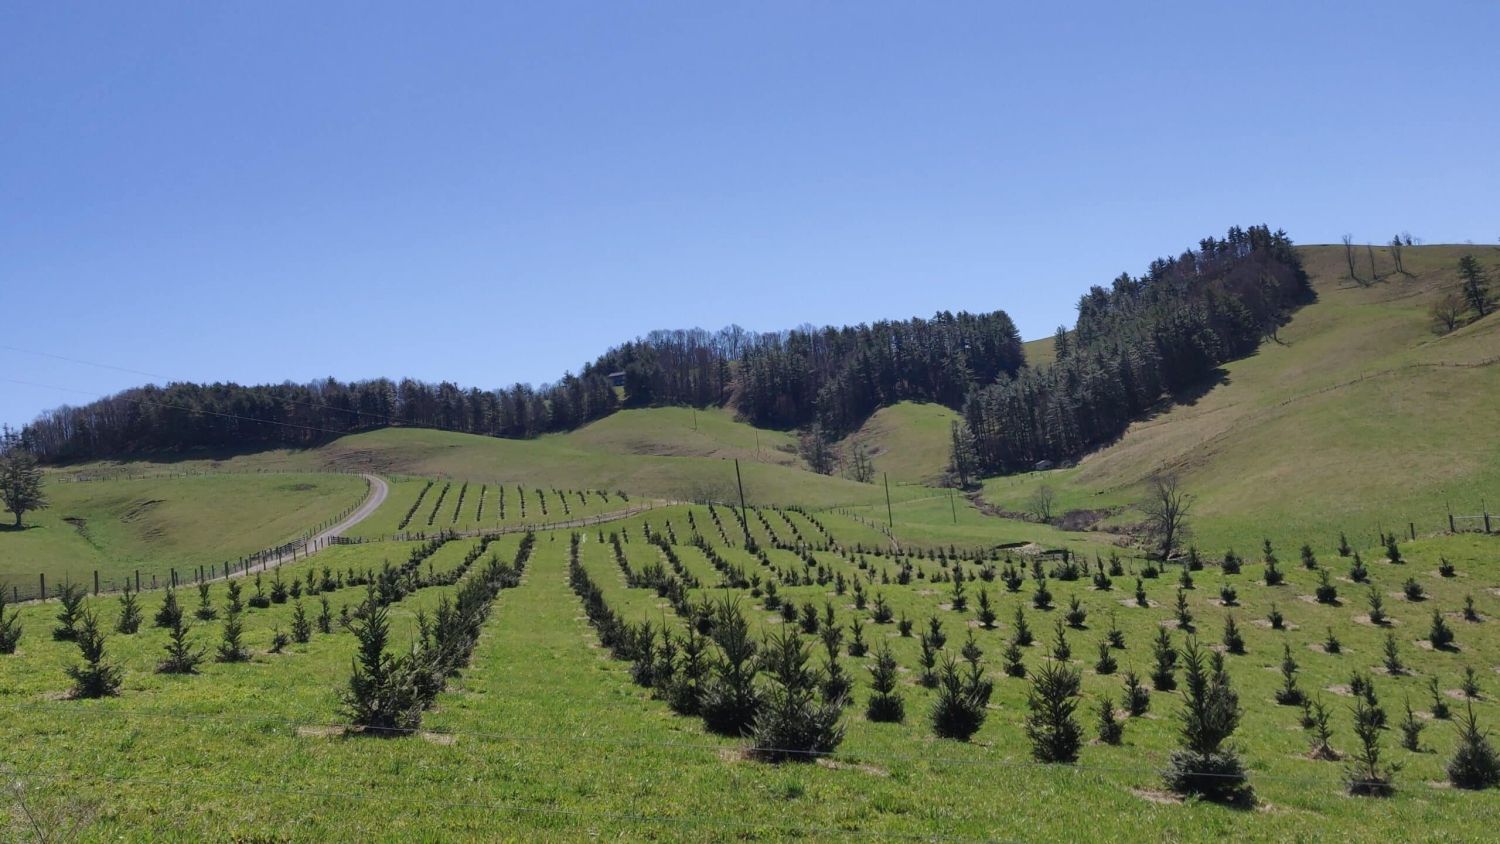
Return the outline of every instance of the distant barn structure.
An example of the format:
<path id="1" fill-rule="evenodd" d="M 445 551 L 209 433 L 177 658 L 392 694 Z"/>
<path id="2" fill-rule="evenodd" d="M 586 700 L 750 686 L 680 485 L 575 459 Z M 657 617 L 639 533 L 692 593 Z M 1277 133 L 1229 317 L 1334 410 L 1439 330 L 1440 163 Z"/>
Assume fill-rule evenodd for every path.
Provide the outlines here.
<path id="1" fill-rule="evenodd" d="M 625 383 L 625 371 L 616 371 L 608 374 L 608 379 L 613 387 L 624 387 Z"/>
<path id="2" fill-rule="evenodd" d="M 1044 459 L 1037 461 L 1034 465 L 1034 471 L 1046 471 L 1055 468 L 1055 463 L 1051 460 Z"/>

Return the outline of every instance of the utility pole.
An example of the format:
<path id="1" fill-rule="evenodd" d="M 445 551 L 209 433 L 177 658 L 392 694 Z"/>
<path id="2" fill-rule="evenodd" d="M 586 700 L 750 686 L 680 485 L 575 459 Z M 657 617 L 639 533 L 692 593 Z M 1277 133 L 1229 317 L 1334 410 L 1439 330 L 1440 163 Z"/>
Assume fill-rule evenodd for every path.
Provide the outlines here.
<path id="1" fill-rule="evenodd" d="M 693 421 L 693 429 L 696 433 L 698 429 L 696 410 L 696 407 L 692 409 Z"/>
<path id="2" fill-rule="evenodd" d="M 753 546 L 753 541 L 751 538 L 748 525 L 748 514 L 744 495 L 742 477 L 740 469 L 739 459 L 735 459 L 735 469 L 741 507 L 741 518 L 744 531 L 746 547 L 748 549 Z"/>
<path id="3" fill-rule="evenodd" d="M 882 473 L 885 490 L 885 494 L 888 511 L 888 523 L 893 530 L 894 525 L 893 514 L 889 490 L 888 473 Z"/>

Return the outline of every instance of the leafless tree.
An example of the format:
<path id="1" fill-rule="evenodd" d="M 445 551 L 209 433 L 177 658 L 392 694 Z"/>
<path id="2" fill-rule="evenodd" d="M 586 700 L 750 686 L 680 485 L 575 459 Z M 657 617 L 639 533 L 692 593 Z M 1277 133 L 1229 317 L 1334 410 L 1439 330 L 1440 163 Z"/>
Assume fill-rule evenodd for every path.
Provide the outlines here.
<path id="1" fill-rule="evenodd" d="M 1373 281 L 1378 281 L 1379 277 L 1373 245 L 1366 243 L 1368 257 L 1371 269 L 1371 277 Z"/>
<path id="2" fill-rule="evenodd" d="M 1055 501 L 1055 491 L 1050 485 L 1042 484 L 1034 490 L 1028 502 L 1028 509 L 1037 520 L 1044 523 L 1049 522 L 1052 517 L 1053 508 Z"/>
<path id="3" fill-rule="evenodd" d="M 1176 474 L 1157 474 L 1150 479 L 1147 497 L 1141 508 L 1146 516 L 1145 526 L 1156 553 L 1162 559 L 1168 559 L 1189 533 L 1188 518 L 1192 503 L 1192 497 L 1182 490 Z"/>
<path id="4" fill-rule="evenodd" d="M 1357 283 L 1361 283 L 1356 271 L 1355 258 L 1352 235 L 1344 234 L 1341 239 L 1345 249 L 1346 261 L 1350 278 Z"/>
<path id="5" fill-rule="evenodd" d="M 1405 275 L 1403 260 L 1403 251 L 1404 245 L 1402 239 L 1402 235 L 1397 234 L 1392 240 L 1389 245 L 1390 250 L 1395 264 L 1396 272 Z"/>
<path id="6" fill-rule="evenodd" d="M 874 469 L 868 451 L 862 443 L 856 441 L 848 447 L 843 463 L 846 475 L 851 479 L 861 483 L 869 483 L 873 481 Z"/>
<path id="7" fill-rule="evenodd" d="M 1464 314 L 1467 309 L 1467 301 L 1456 292 L 1451 291 L 1441 295 L 1433 304 L 1430 311 L 1433 322 L 1433 331 L 1438 334 L 1445 334 L 1454 330 L 1462 323 Z"/>

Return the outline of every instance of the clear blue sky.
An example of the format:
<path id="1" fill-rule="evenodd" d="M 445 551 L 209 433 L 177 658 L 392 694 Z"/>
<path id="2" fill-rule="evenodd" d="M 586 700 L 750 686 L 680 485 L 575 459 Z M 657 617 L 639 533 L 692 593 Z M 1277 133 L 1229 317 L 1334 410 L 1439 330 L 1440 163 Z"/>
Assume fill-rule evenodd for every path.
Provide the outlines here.
<path id="1" fill-rule="evenodd" d="M 762 329 L 931 314 L 935 309 L 1008 310 L 1029 339 L 1071 320 L 1079 293 L 1234 224 L 1271 223 L 1305 244 L 1410 232 L 1429 241 L 1493 242 L 1500 233 L 1500 130 L 1496 107 L 1500 3 L 1196 3 L 1107 4 L 1065 11 L 1018 3 L 441 3 L 7 3 L 0 10 L 0 343 L 182 379 L 261 381 L 410 376 L 485 387 L 552 380 L 616 342 L 657 327 L 742 325 Z M 0 377 L 73 388 L 76 394 L 0 381 L 0 422 L 22 423 L 43 409 L 154 379 L 0 349 Z"/>

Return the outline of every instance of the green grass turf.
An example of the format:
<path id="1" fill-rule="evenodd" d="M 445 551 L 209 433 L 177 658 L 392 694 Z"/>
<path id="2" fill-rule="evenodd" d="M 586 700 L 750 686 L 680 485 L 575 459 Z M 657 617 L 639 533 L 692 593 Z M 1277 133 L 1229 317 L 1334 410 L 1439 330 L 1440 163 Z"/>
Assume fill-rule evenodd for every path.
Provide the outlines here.
<path id="1" fill-rule="evenodd" d="M 1003 839 L 1276 840 L 1338 837 L 1350 840 L 1465 840 L 1485 838 L 1500 796 L 1436 787 L 1454 740 L 1452 726 L 1433 721 L 1415 755 L 1385 736 L 1386 753 L 1404 765 L 1390 800 L 1362 800 L 1343 795 L 1340 764 L 1309 760 L 1296 709 L 1274 704 L 1282 642 L 1291 643 L 1303 688 L 1333 706 L 1336 748 L 1349 750 L 1348 674 L 1378 668 L 1384 632 L 1361 622 L 1365 590 L 1339 580 L 1342 607 L 1305 601 L 1314 581 L 1290 548 L 1278 548 L 1289 584 L 1267 588 L 1253 559 L 1239 576 L 1204 569 L 1188 597 L 1202 642 L 1217 643 L 1226 612 L 1239 619 L 1249 653 L 1226 658 L 1246 715 L 1235 740 L 1249 764 L 1260 807 L 1252 811 L 1162 801 L 1155 772 L 1175 743 L 1177 694 L 1153 693 L 1149 716 L 1127 721 L 1125 746 L 1087 745 L 1076 767 L 1032 764 L 1022 728 L 1026 683 L 999 674 L 999 659 L 1016 605 L 1023 606 L 1040 643 L 1026 650 L 1027 665 L 1037 666 L 1070 594 L 1090 610 L 1086 629 L 1066 632 L 1085 683 L 1080 719 L 1092 736 L 1092 707 L 1102 693 L 1118 697 L 1122 680 L 1093 673 L 1094 647 L 1114 615 L 1127 640 L 1120 668 L 1149 669 L 1149 637 L 1170 618 L 1176 577 L 1146 581 L 1153 608 L 1127 607 L 1134 580 L 1118 577 L 1111 592 L 1094 591 L 1087 581 L 1050 583 L 1058 610 L 1037 611 L 1030 606 L 1031 583 L 1009 595 L 1000 582 L 969 581 L 971 603 L 986 588 L 1002 620 L 994 631 L 976 628 L 973 613 L 950 610 L 951 585 L 929 582 L 943 567 L 934 559 L 912 560 L 927 579 L 864 587 L 925 628 L 929 616 L 942 619 L 952 653 L 972 630 L 997 688 L 987 722 L 970 743 L 934 739 L 925 720 L 933 694 L 915 685 L 917 644 L 854 608 L 852 595 L 821 586 L 783 587 L 781 594 L 797 603 L 834 604 L 840 624 L 864 615 L 867 643 L 890 642 L 901 665 L 908 720 L 900 725 L 868 723 L 860 713 L 868 688 L 867 659 L 840 658 L 857 685 L 845 743 L 828 763 L 769 765 L 745 760 L 741 741 L 706 734 L 697 719 L 677 716 L 629 680 L 628 666 L 602 652 L 565 580 L 567 534 L 543 534 L 521 587 L 501 593 L 470 668 L 454 679 L 423 723 L 428 734 L 391 740 L 340 737 L 324 727 L 340 722 L 336 690 L 347 675 L 354 640 L 346 633 L 320 636 L 279 656 L 266 653 L 272 630 L 289 628 L 290 604 L 247 613 L 248 665 L 205 665 L 201 676 L 181 678 L 151 674 L 166 635 L 148 624 L 161 593 L 143 595 L 148 625 L 133 637 L 111 636 L 108 649 L 127 671 L 123 695 L 99 703 L 61 700 L 74 647 L 47 638 L 56 603 L 21 608 L 25 634 L 19 654 L 0 658 L 7 682 L 0 686 L 9 765 L 25 773 L 29 800 L 43 814 L 87 817 L 83 839 L 190 840 L 236 836 L 572 840 L 587 835 L 681 839 L 831 837 L 844 833 Z M 1372 676 L 1394 723 L 1406 698 L 1425 713 L 1427 674 L 1454 691 L 1464 666 L 1477 667 L 1484 692 L 1475 709 L 1488 726 L 1498 718 L 1500 643 L 1488 630 L 1500 613 L 1496 538 L 1457 536 L 1407 543 L 1403 567 L 1363 548 L 1380 592 L 1393 594 L 1408 575 L 1418 578 L 1431 597 L 1419 603 L 1386 597 L 1408 676 Z M 583 535 L 582 562 L 627 619 L 681 624 L 651 591 L 626 587 L 607 545 L 593 529 Z M 675 506 L 603 527 L 624 532 L 633 566 L 660 552 L 643 542 L 642 525 L 672 523 L 685 561 L 705 582 L 697 597 L 719 597 L 709 566 L 689 548 L 688 508 Z M 399 564 L 412 546 L 375 543 L 333 549 L 282 573 Z M 1485 621 L 1452 620 L 1460 651 L 1440 654 L 1419 647 L 1433 608 L 1454 614 L 1472 594 Z M 411 641 L 417 610 L 432 611 L 448 587 L 423 589 L 393 607 L 394 644 Z M 742 592 L 741 604 L 760 635 L 782 622 Z M 852 583 L 860 562 L 825 550 L 813 556 Z M 473 540 L 456 540 L 431 558 L 437 569 L 457 564 Z M 1340 657 L 1313 650 L 1331 626 L 1345 644 Z M 723 546 L 704 506 L 690 511 L 713 545 Z M 1287 632 L 1261 624 L 1273 600 L 1288 618 Z M 1349 561 L 1319 546 L 1321 562 L 1341 577 Z M 361 589 L 346 589 L 329 596 L 334 609 L 359 601 Z M 1458 565 L 1457 578 L 1439 578 L 1434 570 L 1440 553 Z M 1241 606 L 1219 606 L 1218 586 L 1234 583 Z M 504 559 L 513 554 L 520 537 L 506 536 L 490 547 Z M 193 633 L 205 645 L 217 640 L 218 622 L 206 622 Z M 894 575 L 892 558 L 866 554 L 865 565 Z M 92 602 L 112 624 L 117 600 L 103 597 Z M 723 548 L 736 563 L 756 565 L 740 548 Z M 794 554 L 777 551 L 776 565 L 801 567 Z M 179 593 L 189 610 L 198 604 L 195 589 Z"/>
<path id="2" fill-rule="evenodd" d="M 202 565 L 217 564 L 295 539 L 307 530 L 358 504 L 366 496 L 367 483 L 358 475 L 300 473 L 294 474 L 218 474 L 182 477 L 63 482 L 62 476 L 50 474 L 44 488 L 51 502 L 50 508 L 27 514 L 23 531 L 0 530 L 0 585 L 24 580 L 23 588 L 37 589 L 37 574 L 46 573 L 53 584 L 67 578 L 89 584 L 96 569 L 104 580 L 117 579 L 136 569 L 165 576 L 172 566 L 184 571 Z"/>

